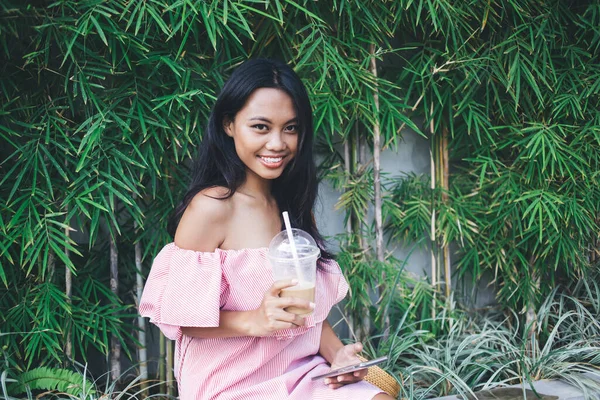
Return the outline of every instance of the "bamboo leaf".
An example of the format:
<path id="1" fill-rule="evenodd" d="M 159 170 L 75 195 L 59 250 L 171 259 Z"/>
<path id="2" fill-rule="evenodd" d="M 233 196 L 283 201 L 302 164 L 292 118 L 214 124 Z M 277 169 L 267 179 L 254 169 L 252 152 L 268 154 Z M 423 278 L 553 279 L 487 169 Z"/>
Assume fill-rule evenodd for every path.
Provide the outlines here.
<path id="1" fill-rule="evenodd" d="M 102 28 L 96 19 L 92 14 L 90 17 L 90 19 L 92 23 L 95 27 L 97 31 L 98 34 L 105 45 L 108 46 L 108 43 L 106 37 Z"/>

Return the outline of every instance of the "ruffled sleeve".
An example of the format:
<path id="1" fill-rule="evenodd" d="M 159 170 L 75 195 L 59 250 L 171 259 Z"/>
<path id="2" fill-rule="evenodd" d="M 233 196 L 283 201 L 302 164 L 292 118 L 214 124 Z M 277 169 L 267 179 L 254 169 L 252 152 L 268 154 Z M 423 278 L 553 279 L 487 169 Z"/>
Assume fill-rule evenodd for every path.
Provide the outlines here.
<path id="1" fill-rule="evenodd" d="M 321 260 L 320 267 L 317 272 L 317 276 L 315 296 L 315 308 L 313 313 L 305 318 L 305 326 L 300 328 L 288 329 L 278 331 L 273 334 L 277 339 L 281 340 L 290 339 L 296 336 L 306 333 L 307 330 L 312 328 L 326 319 L 334 305 L 343 300 L 348 291 L 349 287 L 337 262 L 330 260 Z"/>
<path id="2" fill-rule="evenodd" d="M 166 337 L 176 341 L 181 335 L 181 327 L 218 327 L 220 311 L 228 296 L 229 288 L 221 267 L 221 258 L 219 253 L 198 252 L 179 248 L 172 243 L 163 248 L 155 258 L 139 304 L 139 313 L 144 317 L 149 317 L 151 322 L 157 325 Z"/>

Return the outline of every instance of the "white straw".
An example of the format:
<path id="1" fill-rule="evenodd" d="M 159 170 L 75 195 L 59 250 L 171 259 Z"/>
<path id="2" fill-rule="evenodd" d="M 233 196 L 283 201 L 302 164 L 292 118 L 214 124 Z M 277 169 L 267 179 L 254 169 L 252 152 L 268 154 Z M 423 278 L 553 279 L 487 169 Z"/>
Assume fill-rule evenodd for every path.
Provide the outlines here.
<path id="1" fill-rule="evenodd" d="M 300 267 L 299 260 L 295 243 L 293 236 L 291 225 L 287 210 L 282 213 L 284 219 L 284 223 L 286 228 L 288 239 L 290 243 L 293 258 L 296 269 L 297 275 L 300 280 L 303 280 L 303 275 Z"/>

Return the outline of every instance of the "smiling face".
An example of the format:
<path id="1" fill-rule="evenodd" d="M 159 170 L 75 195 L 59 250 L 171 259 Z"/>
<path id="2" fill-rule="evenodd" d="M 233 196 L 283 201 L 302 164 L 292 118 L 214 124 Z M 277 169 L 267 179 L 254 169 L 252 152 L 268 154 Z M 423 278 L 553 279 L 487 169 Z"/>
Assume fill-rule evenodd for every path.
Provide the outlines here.
<path id="1" fill-rule="evenodd" d="M 234 120 L 224 121 L 224 129 L 227 135 L 233 138 L 237 155 L 246 166 L 248 173 L 266 180 L 276 179 L 282 174 L 285 168 L 296 155 L 298 146 L 299 128 L 295 109 L 291 97 L 283 91 L 275 88 L 259 88 L 250 95 L 243 108 L 235 115 Z"/>

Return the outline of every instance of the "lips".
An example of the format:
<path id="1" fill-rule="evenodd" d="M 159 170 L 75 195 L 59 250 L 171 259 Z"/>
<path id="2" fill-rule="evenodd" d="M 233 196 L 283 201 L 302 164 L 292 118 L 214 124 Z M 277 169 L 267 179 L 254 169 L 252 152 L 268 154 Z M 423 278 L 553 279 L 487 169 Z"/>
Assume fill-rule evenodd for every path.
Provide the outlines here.
<path id="1" fill-rule="evenodd" d="M 264 166 L 268 167 L 269 168 L 279 168 L 283 163 L 283 156 L 274 157 L 264 156 L 258 156 L 258 158 Z"/>

